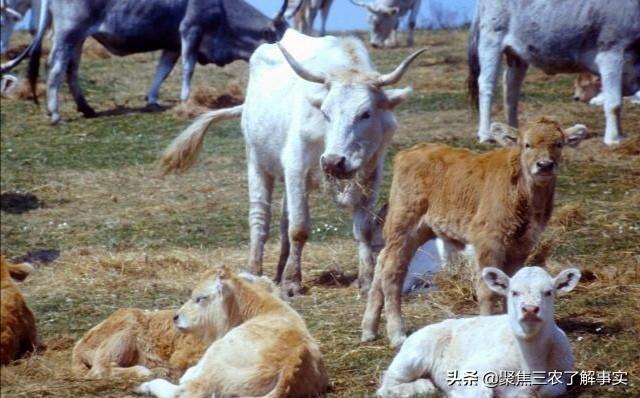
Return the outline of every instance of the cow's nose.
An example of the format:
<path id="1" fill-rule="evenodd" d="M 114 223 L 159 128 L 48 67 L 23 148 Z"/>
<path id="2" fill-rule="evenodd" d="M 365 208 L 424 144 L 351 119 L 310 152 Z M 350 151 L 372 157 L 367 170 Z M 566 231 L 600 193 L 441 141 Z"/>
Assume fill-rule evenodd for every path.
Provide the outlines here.
<path id="1" fill-rule="evenodd" d="M 580 97 L 578 96 L 574 96 L 573 99 L 575 101 L 580 101 Z"/>
<path id="2" fill-rule="evenodd" d="M 176 322 L 177 322 L 179 318 L 179 316 L 177 313 L 175 316 L 174 314 L 173 321 Z"/>
<path id="3" fill-rule="evenodd" d="M 382 48 L 382 44 L 376 42 L 372 42 L 371 44 L 373 48 L 378 49 Z"/>
<path id="4" fill-rule="evenodd" d="M 545 159 L 547 160 L 540 160 L 536 162 L 537 167 L 541 170 L 545 171 L 553 169 L 554 165 L 555 167 L 555 162 L 551 160 Z"/>
<path id="5" fill-rule="evenodd" d="M 525 305 L 521 307 L 524 314 L 537 315 L 539 312 L 540 307 L 539 306 L 531 305 Z"/>
<path id="6" fill-rule="evenodd" d="M 346 157 L 344 156 L 333 154 L 323 155 L 321 158 L 321 164 L 324 171 L 331 174 L 344 174 L 346 171 Z"/>

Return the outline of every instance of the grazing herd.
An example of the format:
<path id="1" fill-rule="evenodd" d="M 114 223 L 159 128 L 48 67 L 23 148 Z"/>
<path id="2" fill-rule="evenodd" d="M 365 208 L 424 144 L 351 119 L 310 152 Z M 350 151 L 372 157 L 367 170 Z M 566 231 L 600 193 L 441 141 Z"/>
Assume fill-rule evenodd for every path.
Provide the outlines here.
<path id="1" fill-rule="evenodd" d="M 250 242 L 247 273 L 236 274 L 223 265 L 204 275 L 186 303 L 179 310 L 120 309 L 90 330 L 73 347 L 71 369 L 79 378 L 145 378 L 135 391 L 160 397 L 317 397 L 328 392 L 330 378 L 318 344 L 305 325 L 304 319 L 284 300 L 303 293 L 302 251 L 310 235 L 309 192 L 320 183 L 328 187 L 336 204 L 351 210 L 359 260 L 359 296 L 366 299 L 361 338 L 366 342 L 376 339 L 383 306 L 389 342 L 400 350 L 381 379 L 380 397 L 404 397 L 441 391 L 451 397 L 558 396 L 566 391 L 566 383 L 514 386 L 465 385 L 448 382 L 450 371 L 515 371 L 557 373 L 573 369 L 570 341 L 554 320 L 554 298 L 575 289 L 581 272 L 571 267 L 552 277 L 541 267 L 524 266 L 553 212 L 558 167 L 564 147 L 575 147 L 587 134 L 581 123 L 567 129 L 546 116 L 517 129 L 517 102 L 528 64 L 550 72 L 596 71 L 601 76 L 606 120 L 605 143 L 617 144 L 621 139 L 619 114 L 623 92 L 638 95 L 640 52 L 640 5 L 634 0 L 622 0 L 617 8 L 603 6 L 596 0 L 551 5 L 550 0 L 479 1 L 469 36 L 470 94 L 480 102 L 479 140 L 496 142 L 504 147 L 483 153 L 427 142 L 402 151 L 395 157 L 389 203 L 377 217 L 375 209 L 385 156 L 398 123 L 393 110 L 409 98 L 412 88 L 393 88 L 424 49 L 411 54 L 387 74 L 375 70 L 365 45 L 357 38 L 312 37 L 287 27 L 284 17 L 302 13 L 295 25 L 308 34 L 318 11 L 323 15 L 322 35 L 331 0 L 285 2 L 272 20 L 241 0 L 121 0 L 44 0 L 36 38 L 18 58 L 3 66 L 3 73 L 31 55 L 30 78 L 35 82 L 44 30 L 53 21 L 54 31 L 48 78 L 47 107 L 53 123 L 60 122 L 57 94 L 64 75 L 80 112 L 95 117 L 80 88 L 78 70 L 83 42 L 90 35 L 116 55 L 159 50 L 163 51 L 146 101 L 157 105 L 159 87 L 181 55 L 183 64 L 181 100 L 187 100 L 195 62 L 223 65 L 237 59 L 249 60 L 249 80 L 243 105 L 206 112 L 173 141 L 160 160 L 164 172 L 185 171 L 194 164 L 208 128 L 217 121 L 239 118 L 247 153 Z M 477 297 L 480 315 L 431 324 L 407 337 L 401 318 L 401 288 L 417 249 L 438 238 L 438 262 L 458 251 L 472 252 L 478 267 Z M 34 317 L 16 284 L 33 269 L 27 264 L 10 264 L 2 257 L 2 365 L 40 348 Z M 420 0 L 379 0 L 373 3 L 355 2 L 370 12 L 372 46 L 396 45 L 399 18 L 410 13 L 408 42 L 411 46 Z M 264 246 L 268 238 L 273 190 L 277 180 L 285 184 L 280 232 L 281 248 L 274 282 L 262 275 Z M 490 123 L 490 108 L 502 53 L 506 55 L 505 96 L 508 124 Z M 581 100 L 598 95 L 592 86 L 589 94 L 575 94 Z M 19 13 L 3 1 L 2 13 Z"/>

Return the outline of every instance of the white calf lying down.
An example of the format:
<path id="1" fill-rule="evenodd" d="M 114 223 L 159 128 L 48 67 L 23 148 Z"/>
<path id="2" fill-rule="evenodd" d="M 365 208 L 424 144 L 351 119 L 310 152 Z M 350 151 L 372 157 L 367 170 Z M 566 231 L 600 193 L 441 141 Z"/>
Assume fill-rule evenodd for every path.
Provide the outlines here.
<path id="1" fill-rule="evenodd" d="M 250 282 L 246 275 L 234 276 L 224 267 L 207 275 L 194 290 L 191 299 L 176 313 L 175 324 L 179 329 L 199 335 L 206 341 L 213 341 L 199 362 L 181 377 L 179 386 L 162 379 L 155 379 L 140 386 L 137 392 L 151 394 L 159 397 L 244 397 L 314 397 L 324 393 L 328 384 L 328 379 L 318 345 L 308 331 L 303 320 L 289 305 L 273 294 L 273 288 L 258 280 Z"/>
<path id="2" fill-rule="evenodd" d="M 574 268 L 564 270 L 553 279 L 544 269 L 537 267 L 523 267 L 511 278 L 497 268 L 488 267 L 483 270 L 483 278 L 492 290 L 507 297 L 508 313 L 503 315 L 473 317 L 462 319 L 452 319 L 427 326 L 413 334 L 406 340 L 383 377 L 382 384 L 377 394 L 382 397 L 408 397 L 416 394 L 433 393 L 438 387 L 451 397 L 530 397 L 534 396 L 553 397 L 563 394 L 566 390 L 565 383 L 551 383 L 549 379 L 544 385 L 520 386 L 509 385 L 490 388 L 482 382 L 485 373 L 492 372 L 499 375 L 501 371 L 548 372 L 571 370 L 573 363 L 571 346 L 564 332 L 554 323 L 554 297 L 571 291 L 577 284 L 580 278 L 580 271 Z M 477 371 L 478 383 L 474 387 L 458 383 L 449 384 L 449 371 L 463 375 L 468 371 Z"/>

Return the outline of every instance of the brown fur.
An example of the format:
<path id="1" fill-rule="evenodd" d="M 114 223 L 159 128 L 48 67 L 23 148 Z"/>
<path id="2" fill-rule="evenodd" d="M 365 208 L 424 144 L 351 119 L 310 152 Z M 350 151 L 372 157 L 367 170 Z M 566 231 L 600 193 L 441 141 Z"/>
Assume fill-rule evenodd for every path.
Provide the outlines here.
<path id="1" fill-rule="evenodd" d="M 437 236 L 447 239 L 461 247 L 465 244 L 473 244 L 480 269 L 489 266 L 499 267 L 511 276 L 521 267 L 540 236 L 551 215 L 556 179 L 555 174 L 536 176 L 532 172 L 538 160 L 552 160 L 557 165 L 561 158 L 562 146 L 570 141 L 556 122 L 541 118 L 537 123 L 530 125 L 517 138 L 517 145 L 480 154 L 467 150 L 435 144 L 420 144 L 399 153 L 395 159 L 388 211 L 384 227 L 385 246 L 379 257 L 363 323 L 363 340 L 374 338 L 384 298 L 388 332 L 393 344 L 400 344 L 404 334 L 400 317 L 400 297 L 401 285 L 415 250 L 426 241 Z M 486 314 L 497 312 L 495 306 L 497 297 L 483 284 L 478 283 L 477 290 L 481 313 Z M 503 129 L 510 134 L 517 130 Z"/>
<path id="2" fill-rule="evenodd" d="M 328 379 L 318 345 L 308 331 L 303 319 L 286 303 L 263 287 L 236 276 L 224 267 L 207 275 L 193 291 L 192 298 L 177 312 L 189 325 L 188 330 L 213 342 L 197 366 L 198 371 L 187 381 L 181 384 L 179 396 L 208 397 L 213 394 L 225 396 L 308 397 L 318 396 L 327 389 Z M 186 373 L 194 372 L 193 368 Z"/>
<path id="3" fill-rule="evenodd" d="M 579 73 L 574 82 L 574 99 L 587 103 L 593 98 L 599 94 L 602 88 L 600 77 L 596 75 L 589 73 Z"/>
<path id="4" fill-rule="evenodd" d="M 0 259 L 0 296 L 1 313 L 0 320 L 0 364 L 6 365 L 12 361 L 20 358 L 40 346 L 37 334 L 35 317 L 13 279 L 22 280 L 31 272 L 32 268 L 26 264 L 9 264 L 3 255 Z"/>
<path id="5" fill-rule="evenodd" d="M 85 376 L 89 378 L 124 377 L 145 377 L 150 375 L 152 368 L 156 373 L 167 371 L 171 374 L 180 374 L 197 362 L 206 348 L 201 339 L 190 334 L 181 333 L 173 324 L 174 310 L 165 310 L 154 312 L 149 312 L 138 309 L 130 308 L 128 309 L 119 309 L 108 318 L 87 332 L 75 345 L 72 356 L 72 370 L 78 376 Z"/>

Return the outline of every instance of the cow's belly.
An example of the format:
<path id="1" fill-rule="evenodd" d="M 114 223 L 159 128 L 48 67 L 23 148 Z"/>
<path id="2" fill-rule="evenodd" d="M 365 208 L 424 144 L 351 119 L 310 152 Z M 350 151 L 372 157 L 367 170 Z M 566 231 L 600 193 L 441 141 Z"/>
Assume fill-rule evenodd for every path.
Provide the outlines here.
<path id="1" fill-rule="evenodd" d="M 550 38 L 545 40 L 536 36 L 528 37 L 517 37 L 514 35 L 508 35 L 505 39 L 505 49 L 514 53 L 520 58 L 529 64 L 542 70 L 547 74 L 564 73 L 572 73 L 584 71 L 594 71 L 595 66 L 593 61 L 596 53 L 596 50 L 584 50 L 580 49 L 580 43 L 573 43 L 569 37 L 567 40 L 561 40 L 557 38 Z"/>

